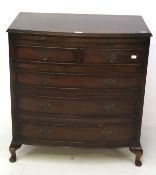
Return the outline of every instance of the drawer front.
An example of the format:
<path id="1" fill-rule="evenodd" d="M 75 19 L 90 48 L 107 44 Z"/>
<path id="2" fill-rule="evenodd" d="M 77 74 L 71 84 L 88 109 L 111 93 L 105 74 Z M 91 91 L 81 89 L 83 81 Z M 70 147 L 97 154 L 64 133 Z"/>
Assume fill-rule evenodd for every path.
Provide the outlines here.
<path id="1" fill-rule="evenodd" d="M 114 115 L 104 115 L 106 116 L 101 115 L 97 115 L 97 114 L 93 116 L 94 115 L 71 115 L 67 114 L 60 115 L 62 114 L 43 113 L 25 112 L 20 112 L 16 114 L 18 120 L 24 122 L 34 123 L 39 123 L 50 124 L 58 126 L 63 126 L 67 125 L 74 126 L 101 126 L 109 124 L 122 124 L 136 122 L 138 116 L 134 114 L 130 114 Z"/>
<path id="2" fill-rule="evenodd" d="M 64 114 L 73 115 L 91 115 L 93 116 L 97 114 L 98 115 L 110 115 L 129 114 L 133 114 L 137 113 L 137 105 L 138 101 L 133 99 L 121 99 L 119 98 L 115 99 L 111 98 L 95 99 L 87 98 L 89 99 L 82 98 L 84 99 L 76 98 L 77 99 L 71 98 L 55 98 L 37 97 L 19 96 L 18 100 L 19 110 L 22 111 L 29 112 L 48 113 L 59 114 L 66 115 Z"/>
<path id="3" fill-rule="evenodd" d="M 142 64 L 124 64 L 120 65 L 112 64 L 103 65 L 101 64 L 97 65 L 91 64 L 87 65 L 83 64 L 83 66 L 74 64 L 75 65 L 67 64 L 49 64 L 49 61 L 47 64 L 46 61 L 43 65 L 43 62 L 37 64 L 33 62 L 16 62 L 15 66 L 18 70 L 33 71 L 45 72 L 58 73 L 64 73 L 87 74 L 100 74 L 111 73 L 109 74 L 116 73 L 114 74 L 119 73 L 117 74 L 123 73 L 125 74 L 134 73 L 132 74 L 137 73 L 144 72 L 144 68 Z"/>
<path id="4" fill-rule="evenodd" d="M 129 140 L 133 139 L 135 130 L 135 128 L 133 124 L 129 124 L 119 125 L 121 124 L 116 125 L 108 124 L 101 127 L 86 127 L 66 126 L 53 126 L 33 124 L 28 124 L 24 123 L 26 124 L 20 124 L 20 136 L 26 138 L 37 139 L 46 140 L 63 141 L 84 142 L 90 141 L 90 142 L 94 141 L 105 142 L 122 141 Z"/>
<path id="5" fill-rule="evenodd" d="M 127 64 L 142 63 L 144 59 L 144 51 L 142 50 L 123 50 L 125 49 L 120 50 L 116 50 L 110 49 L 112 50 L 100 49 L 102 50 L 86 50 L 84 53 L 83 62 L 87 64 Z"/>
<path id="6" fill-rule="evenodd" d="M 136 98 L 136 99 L 140 98 L 142 92 L 143 91 L 138 88 L 134 89 L 103 89 L 105 88 L 97 89 L 92 89 L 88 88 L 84 89 L 78 88 L 66 88 L 44 87 L 29 86 L 23 85 L 20 85 L 16 86 L 16 92 L 20 95 L 24 95 L 22 94 L 29 95 L 31 94 L 35 96 L 40 96 L 44 94 L 44 96 L 51 97 L 65 97 L 76 98 L 83 97 L 96 98 L 111 97 L 118 98 L 122 97 L 131 98 Z"/>
<path id="7" fill-rule="evenodd" d="M 65 62 L 72 63 L 74 62 L 74 57 L 75 49 L 65 48 L 52 48 L 34 47 L 26 47 L 23 46 L 19 47 L 15 47 L 15 59 L 17 60 L 34 61 L 51 62 L 62 62 L 67 63 Z"/>
<path id="8" fill-rule="evenodd" d="M 147 46 L 148 47 L 149 38 L 126 38 L 122 39 L 118 38 L 99 38 L 73 37 L 66 37 L 38 35 L 18 34 L 10 34 L 9 38 L 11 43 L 15 44 L 16 45 L 20 45 L 39 46 L 46 46 L 59 47 L 85 47 L 85 48 L 89 47 L 100 48 L 134 48 L 143 47 L 143 48 Z"/>
<path id="9" fill-rule="evenodd" d="M 18 72 L 17 75 L 17 83 L 29 85 L 39 86 L 54 87 L 62 87 L 81 88 L 133 88 L 140 87 L 141 85 L 141 77 L 138 75 L 118 75 L 120 76 L 114 75 L 108 75 L 98 76 L 92 75 L 94 76 L 88 75 L 78 75 L 54 74 L 38 73 L 34 73 Z"/>

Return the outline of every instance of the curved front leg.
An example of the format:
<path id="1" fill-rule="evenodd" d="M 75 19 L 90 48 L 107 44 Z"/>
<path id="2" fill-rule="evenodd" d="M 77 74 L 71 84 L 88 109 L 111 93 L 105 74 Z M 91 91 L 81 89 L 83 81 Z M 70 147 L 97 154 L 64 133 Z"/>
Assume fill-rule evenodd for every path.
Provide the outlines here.
<path id="1" fill-rule="evenodd" d="M 143 154 L 143 150 L 141 146 L 141 145 L 137 147 L 133 146 L 130 146 L 129 149 L 132 153 L 134 153 L 136 157 L 135 158 L 135 165 L 137 166 L 141 166 L 142 164 L 141 160 L 140 160 Z"/>
<path id="2" fill-rule="evenodd" d="M 11 161 L 9 162 L 16 162 L 16 150 L 20 148 L 22 145 L 22 144 L 19 145 L 14 143 L 13 145 L 11 142 L 11 146 L 10 144 L 9 150 L 11 154 L 11 156 L 9 160 Z"/>

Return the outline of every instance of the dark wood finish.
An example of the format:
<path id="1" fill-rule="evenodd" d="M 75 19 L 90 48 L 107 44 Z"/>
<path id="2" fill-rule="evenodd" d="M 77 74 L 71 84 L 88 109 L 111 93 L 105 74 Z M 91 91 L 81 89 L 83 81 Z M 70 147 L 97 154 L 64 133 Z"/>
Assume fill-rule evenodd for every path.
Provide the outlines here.
<path id="1" fill-rule="evenodd" d="M 83 115 L 71 115 L 48 113 L 35 113 L 19 111 L 19 122 L 20 120 L 22 121 L 33 122 L 36 124 L 50 124 L 58 126 L 80 126 L 98 126 L 96 127 L 102 126 L 108 124 L 120 124 L 120 125 L 124 123 L 128 124 L 131 123 L 135 123 L 136 121 L 136 114 L 130 114 L 110 115 L 112 114 L 106 115 L 87 115 L 89 116 Z"/>
<path id="2" fill-rule="evenodd" d="M 59 73 L 84 74 L 106 74 L 110 73 L 111 74 L 117 72 L 120 74 L 124 73 L 131 74 L 138 73 L 142 73 L 144 68 L 144 65 L 140 64 L 121 64 L 115 65 L 117 64 L 111 65 L 113 64 L 103 65 L 87 65 L 83 64 L 83 66 L 79 64 L 56 64 L 54 63 L 52 64 L 48 62 L 37 62 L 39 63 L 33 62 L 29 62 L 29 65 L 28 63 L 23 61 L 24 62 L 16 62 L 15 66 L 17 70 L 24 70 L 22 69 L 29 71 L 29 72 L 33 70 L 33 71 L 40 72 Z"/>
<path id="3" fill-rule="evenodd" d="M 150 38 L 151 34 L 141 16 L 123 16 L 99 15 L 51 14 L 20 13 L 8 30 L 9 34 L 9 45 L 10 63 L 12 126 L 13 138 L 9 149 L 11 154 L 10 162 L 16 162 L 16 151 L 22 144 L 39 145 L 64 146 L 74 146 L 99 148 L 128 147 L 136 156 L 135 162 L 136 166 L 141 166 L 140 159 L 143 153 L 140 143 L 141 126 L 148 57 Z"/>
<path id="4" fill-rule="evenodd" d="M 48 34 L 44 35 L 44 41 L 43 39 L 43 35 L 28 34 L 22 33 L 24 34 L 9 32 L 11 33 L 10 37 L 11 41 L 10 42 L 15 45 L 19 46 L 23 45 L 28 46 L 32 46 L 51 47 L 61 47 L 65 48 L 69 47 L 74 48 L 84 48 L 103 49 L 107 49 L 114 48 L 118 49 L 119 48 L 124 49 L 128 48 L 129 49 L 138 49 L 142 48 L 147 49 L 149 40 L 150 40 L 149 37 L 140 37 L 140 34 L 137 35 L 139 35 L 138 38 L 134 37 L 130 38 L 119 35 L 116 34 L 116 38 L 115 36 L 110 36 L 109 38 L 105 37 L 97 37 L 97 38 L 93 35 L 89 37 L 86 36 L 82 37 L 83 36 L 79 37 L 78 33 L 75 37 L 71 37 L 65 36 L 62 38 L 61 36 L 48 36 L 51 34 Z M 63 42 L 62 41 L 63 38 Z"/>
<path id="5" fill-rule="evenodd" d="M 91 64 L 127 64 L 142 63 L 142 59 L 144 59 L 144 55 L 143 53 L 144 51 L 140 49 L 141 50 L 135 50 L 121 49 L 123 50 L 117 49 L 119 50 L 111 49 L 112 50 L 107 49 L 89 50 L 88 48 L 84 54 L 84 63 Z M 131 58 L 131 55 L 136 55 L 137 57 L 137 59 L 135 59 Z"/>
<path id="6" fill-rule="evenodd" d="M 66 48 L 51 48 L 33 47 L 26 47 L 22 46 L 20 47 L 16 47 L 15 52 L 16 52 L 15 57 L 16 60 L 24 60 L 40 61 L 57 62 L 61 62 L 66 63 L 66 62 L 70 63 L 74 62 L 74 49 Z"/>
<path id="7" fill-rule="evenodd" d="M 144 57 L 144 50 L 142 49 L 139 50 L 135 49 L 136 50 L 130 49 L 121 50 L 119 49 L 100 49 L 96 50 L 92 49 L 92 50 L 87 49 L 85 52 L 84 49 L 81 51 L 83 55 L 83 63 L 86 64 L 104 64 L 108 63 L 113 64 L 133 64 L 142 63 L 142 59 L 146 59 Z M 18 60 L 29 60 L 34 62 L 35 61 L 49 62 L 72 63 L 76 62 L 78 60 L 74 60 L 74 50 L 76 54 L 76 50 L 78 53 L 78 49 L 64 48 L 60 47 L 62 48 L 51 47 L 53 48 L 45 47 L 32 47 L 20 46 L 15 48 L 15 59 Z M 131 58 L 131 55 L 136 55 L 138 59 L 135 59 Z"/>
<path id="8" fill-rule="evenodd" d="M 20 137 L 24 137 L 34 139 L 48 140 L 63 141 L 84 142 L 95 142 L 97 141 L 102 143 L 103 145 L 103 142 L 112 142 L 112 144 L 116 142 L 122 142 L 122 140 L 126 141 L 131 140 L 133 139 L 133 135 L 135 131 L 135 126 L 132 125 L 134 124 L 125 124 L 124 126 L 120 124 L 114 124 L 108 123 L 106 126 L 104 125 L 98 127 L 96 126 L 91 126 L 93 127 L 88 126 L 82 127 L 84 126 L 58 126 L 35 124 L 22 124 L 22 122 L 19 126 L 20 128 L 19 132 Z"/>
<path id="9" fill-rule="evenodd" d="M 133 114 L 137 113 L 138 105 L 138 101 L 133 99 L 125 98 L 116 98 L 118 99 L 107 97 L 108 98 L 103 97 L 103 99 L 97 99 L 95 98 L 91 100 L 91 98 L 88 99 L 84 98 L 63 98 L 65 97 L 58 98 L 60 97 L 55 98 L 35 97 L 22 96 L 18 98 L 18 105 L 19 111 L 26 111 L 30 112 L 47 113 L 61 114 L 72 115 L 108 115 L 112 114 L 116 115 L 123 114 Z"/>
<path id="10" fill-rule="evenodd" d="M 18 84 L 16 88 L 18 94 L 22 95 L 24 94 L 30 96 L 28 95 L 32 94 L 35 96 L 41 96 L 42 93 L 42 96 L 48 97 L 52 96 L 53 97 L 68 97 L 73 98 L 71 97 L 77 98 L 81 97 L 94 98 L 99 98 L 97 97 L 103 98 L 104 96 L 107 97 L 121 97 L 132 98 L 136 99 L 140 98 L 142 92 L 140 88 L 124 89 L 112 89 L 100 88 L 96 89 L 90 88 L 83 89 L 85 88 L 67 88 L 49 87 L 29 86 Z"/>
<path id="11" fill-rule="evenodd" d="M 141 145 L 137 146 L 132 147 L 134 146 L 129 147 L 129 150 L 133 153 L 134 153 L 136 157 L 135 158 L 135 165 L 137 166 L 141 166 L 142 164 L 141 160 L 140 160 L 143 154 L 143 151 Z"/>
<path id="12" fill-rule="evenodd" d="M 48 34 L 52 32 L 52 35 L 59 35 L 63 36 L 65 35 L 70 36 L 77 35 L 77 33 L 80 37 L 81 35 L 90 36 L 90 34 L 94 35 L 95 37 L 100 36 L 104 36 L 111 35 L 109 36 L 122 34 L 122 38 L 124 34 L 124 36 L 137 36 L 139 35 L 144 37 L 145 36 L 151 36 L 151 34 L 148 28 L 144 22 L 141 16 L 133 16 L 111 15 L 99 15 L 67 14 L 52 14 L 46 13 L 48 14 L 38 13 L 19 13 L 18 17 L 17 17 L 11 25 L 8 30 L 8 32 L 21 33 L 29 33 L 41 34 L 48 33 Z M 44 36 L 42 36 L 42 40 L 45 40 Z"/>
<path id="13" fill-rule="evenodd" d="M 9 162 L 16 162 L 16 150 L 20 148 L 22 145 L 23 144 L 17 144 L 13 142 L 10 144 L 9 150 L 11 154 L 11 156 L 9 160 L 11 161 Z"/>
<path id="14" fill-rule="evenodd" d="M 18 72 L 17 75 L 17 83 L 22 84 L 36 86 L 56 87 L 64 87 L 77 88 L 75 87 L 82 88 L 129 88 L 137 88 L 141 87 L 142 83 L 142 79 L 141 75 L 137 74 L 127 75 L 101 75 L 97 76 L 93 75 L 81 75 L 75 74 L 77 75 L 67 74 L 59 74 L 39 73 L 32 73 L 22 72 Z"/>

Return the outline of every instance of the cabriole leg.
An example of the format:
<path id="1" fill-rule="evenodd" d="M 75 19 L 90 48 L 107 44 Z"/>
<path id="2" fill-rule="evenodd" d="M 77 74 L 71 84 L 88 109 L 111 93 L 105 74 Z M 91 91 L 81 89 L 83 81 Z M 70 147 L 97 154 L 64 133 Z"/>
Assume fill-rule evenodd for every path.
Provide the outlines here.
<path id="1" fill-rule="evenodd" d="M 140 160 L 143 154 L 143 150 L 141 146 L 141 145 L 137 147 L 134 146 L 130 146 L 129 149 L 131 152 L 135 154 L 135 165 L 137 166 L 141 166 L 142 164 L 141 160 Z"/>
<path id="2" fill-rule="evenodd" d="M 9 160 L 11 161 L 9 162 L 16 162 L 16 150 L 20 148 L 22 145 L 23 144 L 17 145 L 19 144 L 12 144 L 11 142 L 11 146 L 10 144 L 9 150 L 11 154 L 11 156 Z"/>

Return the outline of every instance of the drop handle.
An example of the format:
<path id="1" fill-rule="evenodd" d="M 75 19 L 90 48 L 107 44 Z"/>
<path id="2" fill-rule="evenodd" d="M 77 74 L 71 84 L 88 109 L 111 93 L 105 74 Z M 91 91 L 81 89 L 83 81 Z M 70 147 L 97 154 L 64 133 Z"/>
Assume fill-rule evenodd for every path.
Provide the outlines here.
<path id="1" fill-rule="evenodd" d="M 42 50 L 40 51 L 41 59 L 41 60 L 46 61 L 50 60 L 49 59 L 49 55 L 50 56 L 49 52 L 44 50 Z"/>
<path id="2" fill-rule="evenodd" d="M 39 105 L 43 110 L 48 110 L 51 106 L 52 105 L 48 102 L 45 102 L 41 101 L 40 100 Z"/>
<path id="3" fill-rule="evenodd" d="M 105 85 L 108 89 L 109 88 L 115 87 L 116 81 L 117 80 L 113 79 L 109 78 L 110 79 L 105 79 Z"/>
<path id="4" fill-rule="evenodd" d="M 41 59 L 44 61 L 48 61 L 49 57 L 50 56 L 45 56 Z"/>
<path id="5" fill-rule="evenodd" d="M 45 85 L 48 84 L 49 84 L 50 80 L 50 78 L 48 77 L 42 77 L 40 81 L 40 83 Z"/>
<path id="6" fill-rule="evenodd" d="M 109 53 L 106 58 L 108 62 L 113 63 L 114 63 L 117 58 L 117 57 L 116 53 Z"/>
<path id="7" fill-rule="evenodd" d="M 112 133 L 112 128 L 103 128 L 103 130 L 101 130 L 101 134 L 104 136 L 108 137 L 108 136 L 112 135 L 113 131 Z"/>
<path id="8" fill-rule="evenodd" d="M 49 59 L 49 54 L 45 55 L 43 55 L 41 59 L 44 61 L 48 61 Z"/>
<path id="9" fill-rule="evenodd" d="M 103 106 L 104 111 L 107 112 L 112 112 L 114 108 L 114 104 L 107 104 Z"/>
<path id="10" fill-rule="evenodd" d="M 50 133 L 52 133 L 52 129 L 46 128 L 41 128 L 39 131 L 42 136 L 45 137 L 46 136 Z"/>

